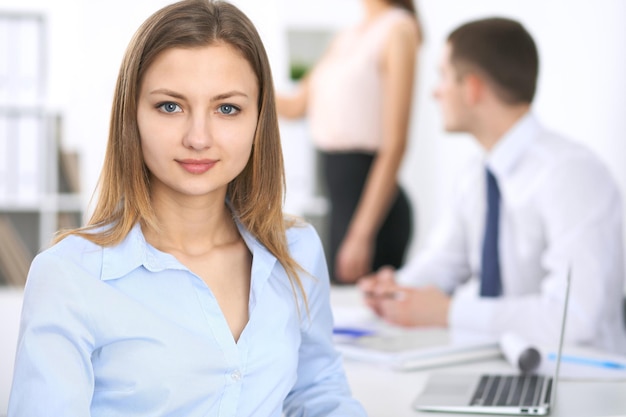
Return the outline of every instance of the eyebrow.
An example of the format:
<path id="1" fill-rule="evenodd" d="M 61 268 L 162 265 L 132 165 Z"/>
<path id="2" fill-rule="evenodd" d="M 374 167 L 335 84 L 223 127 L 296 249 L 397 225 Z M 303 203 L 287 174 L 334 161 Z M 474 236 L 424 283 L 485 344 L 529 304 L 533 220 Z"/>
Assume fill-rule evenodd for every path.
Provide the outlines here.
<path id="1" fill-rule="evenodd" d="M 240 91 L 233 90 L 227 92 L 216 95 L 211 98 L 211 101 L 218 101 L 236 96 L 240 96 L 248 99 L 248 95 Z M 164 88 L 161 88 L 150 91 L 150 94 L 161 94 L 168 95 L 175 98 L 183 100 L 187 98 L 185 96 L 175 91 Z"/>

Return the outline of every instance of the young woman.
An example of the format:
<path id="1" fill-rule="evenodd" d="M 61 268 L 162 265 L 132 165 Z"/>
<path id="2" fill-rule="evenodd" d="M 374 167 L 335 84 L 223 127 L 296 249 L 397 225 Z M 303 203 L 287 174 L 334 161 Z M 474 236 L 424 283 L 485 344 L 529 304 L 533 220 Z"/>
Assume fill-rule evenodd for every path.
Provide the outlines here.
<path id="1" fill-rule="evenodd" d="M 312 137 L 321 157 L 326 188 L 331 206 L 328 250 L 331 278 L 338 283 L 352 283 L 364 275 L 385 265 L 401 267 L 413 229 L 411 203 L 397 182 L 397 177 L 406 149 L 415 74 L 416 55 L 421 41 L 421 32 L 416 10 L 411 0 L 361 0 L 365 11 L 363 20 L 339 33 L 322 59 L 304 79 L 293 94 L 279 95 L 277 101 L 279 114 L 287 118 L 297 118 L 307 116 Z"/>
<path id="2" fill-rule="evenodd" d="M 329 283 L 321 244 L 312 227 L 285 218 L 282 212 L 283 168 L 270 68 L 261 40 L 251 22 L 234 5 L 206 0 L 185 0 L 160 9 L 141 26 L 128 47 L 116 85 L 108 145 L 94 214 L 86 227 L 61 234 L 55 245 L 35 258 L 28 277 L 9 411 L 9 416 L 280 416 L 285 415 L 361 416 L 366 414 L 350 396 L 341 362 L 332 344 Z"/>

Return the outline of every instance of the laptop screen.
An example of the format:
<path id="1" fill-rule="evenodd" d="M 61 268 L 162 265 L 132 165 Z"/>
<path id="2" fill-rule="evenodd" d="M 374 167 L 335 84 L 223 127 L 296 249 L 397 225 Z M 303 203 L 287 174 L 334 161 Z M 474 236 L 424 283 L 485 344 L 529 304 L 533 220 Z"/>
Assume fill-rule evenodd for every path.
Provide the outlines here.
<path id="1" fill-rule="evenodd" d="M 566 289 L 564 303 L 563 314 L 561 322 L 561 326 L 559 338 L 555 368 L 552 385 L 551 393 L 550 404 L 554 405 L 556 398 L 556 387 L 559 375 L 559 371 L 561 359 L 562 348 L 564 341 L 564 336 L 568 306 L 571 281 L 571 266 L 568 267 L 566 282 Z"/>

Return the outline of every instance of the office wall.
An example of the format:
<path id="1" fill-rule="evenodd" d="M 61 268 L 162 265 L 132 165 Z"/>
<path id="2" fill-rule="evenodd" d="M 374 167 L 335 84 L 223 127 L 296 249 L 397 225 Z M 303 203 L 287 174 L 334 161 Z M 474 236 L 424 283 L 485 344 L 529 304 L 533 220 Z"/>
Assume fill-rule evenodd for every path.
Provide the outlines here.
<path id="1" fill-rule="evenodd" d="M 626 196 L 626 142 L 623 137 L 626 130 L 626 11 L 626 2 L 619 0 L 552 0 L 548 2 L 537 0 L 418 0 L 426 37 L 419 59 L 419 82 L 415 90 L 415 101 L 408 154 L 401 173 L 401 179 L 418 208 L 419 222 L 412 251 L 419 249 L 438 212 L 450 197 L 450 185 L 459 167 L 477 148 L 467 136 L 444 134 L 436 104 L 430 95 L 437 79 L 437 61 L 446 33 L 465 20 L 498 14 L 520 19 L 537 40 L 541 58 L 541 71 L 535 111 L 545 124 L 591 147 L 606 163 Z M 49 28 L 48 90 L 50 105 L 65 112 L 65 144 L 81 152 L 82 181 L 86 209 L 103 160 L 113 87 L 123 52 L 130 37 L 140 23 L 152 12 L 170 1 L 164 0 L 54 0 L 0 0 L 0 10 L 37 10 L 47 13 Z M 289 89 L 285 29 L 296 27 L 337 29 L 356 20 L 360 14 L 359 0 L 235 0 L 236 4 L 246 11 L 258 27 L 271 59 L 277 87 Z M 292 197 L 300 190 L 308 190 L 313 166 L 311 162 L 312 149 L 308 140 L 305 125 L 296 126 L 285 123 L 283 137 L 288 177 L 288 205 L 296 209 L 300 207 Z"/>

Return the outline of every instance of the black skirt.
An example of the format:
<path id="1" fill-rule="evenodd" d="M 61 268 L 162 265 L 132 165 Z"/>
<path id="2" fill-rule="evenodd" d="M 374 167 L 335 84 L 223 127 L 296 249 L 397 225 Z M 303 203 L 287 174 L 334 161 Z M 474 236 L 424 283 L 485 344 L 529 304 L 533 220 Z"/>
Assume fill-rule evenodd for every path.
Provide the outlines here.
<path id="1" fill-rule="evenodd" d="M 328 240 L 326 249 L 331 280 L 336 283 L 340 283 L 334 276 L 335 260 L 338 249 L 343 240 L 362 193 L 367 177 L 375 155 L 355 152 L 338 153 L 320 152 L 320 161 L 330 205 Z M 398 268 L 403 264 L 406 252 L 412 235 L 413 225 L 413 220 L 411 204 L 402 188 L 398 185 L 395 199 L 376 237 L 375 248 L 372 270 L 376 270 L 382 266 L 389 265 Z"/>

